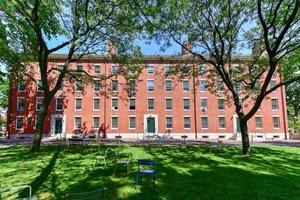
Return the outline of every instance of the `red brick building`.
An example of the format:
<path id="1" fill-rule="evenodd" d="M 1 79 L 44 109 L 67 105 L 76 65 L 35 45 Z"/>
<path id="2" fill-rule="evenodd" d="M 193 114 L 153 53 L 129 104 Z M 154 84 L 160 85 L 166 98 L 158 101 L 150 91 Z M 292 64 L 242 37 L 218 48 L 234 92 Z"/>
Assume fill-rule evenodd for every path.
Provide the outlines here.
<path id="1" fill-rule="evenodd" d="M 113 138 L 117 135 L 121 135 L 125 138 L 142 138 L 148 135 L 157 134 L 161 136 L 176 138 L 186 135 L 190 138 L 206 138 L 210 139 L 221 138 L 240 138 L 237 116 L 236 116 L 233 105 L 227 104 L 223 96 L 226 90 L 221 81 L 217 81 L 216 93 L 212 94 L 208 91 L 208 78 L 201 73 L 206 69 L 211 67 L 207 64 L 196 64 L 189 61 L 189 66 L 194 66 L 199 72 L 199 76 L 195 78 L 187 77 L 179 78 L 179 76 L 170 78 L 165 76 L 165 72 L 175 64 L 182 63 L 182 57 L 173 57 L 145 56 L 145 66 L 136 83 L 128 86 L 122 76 L 116 76 L 103 82 L 85 83 L 64 81 L 63 87 L 52 101 L 46 120 L 43 133 L 48 136 L 65 135 L 70 138 L 73 134 L 83 133 L 90 134 L 98 133 L 108 138 Z M 36 118 L 42 99 L 43 89 L 39 83 L 39 73 L 35 71 L 36 67 L 29 66 L 28 70 L 37 81 L 24 81 L 17 86 L 13 86 L 10 91 L 8 114 L 8 132 L 12 137 L 18 134 L 23 134 L 28 137 L 34 135 Z M 285 89 L 283 87 L 278 89 L 263 101 L 261 108 L 249 122 L 249 131 L 254 139 L 285 138 L 287 134 L 287 116 L 285 96 Z M 90 56 L 82 59 L 80 63 L 73 63 L 71 67 L 75 69 L 83 69 L 91 75 L 96 76 L 112 74 L 118 70 L 118 64 L 103 56 Z M 50 67 L 59 67 L 64 61 L 64 55 L 51 55 Z M 281 80 L 278 75 L 271 81 L 272 85 Z M 50 77 L 55 80 L 56 75 L 53 71 Z M 128 87 L 131 91 L 132 96 L 128 94 Z M 248 58 L 238 58 L 242 60 Z"/>

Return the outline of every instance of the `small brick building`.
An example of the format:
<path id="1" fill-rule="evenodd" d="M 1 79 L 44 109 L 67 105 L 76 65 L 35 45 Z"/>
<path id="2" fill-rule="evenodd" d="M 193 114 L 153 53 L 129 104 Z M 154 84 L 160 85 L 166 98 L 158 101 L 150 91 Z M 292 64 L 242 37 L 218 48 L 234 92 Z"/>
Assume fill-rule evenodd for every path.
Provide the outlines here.
<path id="1" fill-rule="evenodd" d="M 240 138 L 238 122 L 233 105 L 228 104 L 225 97 L 226 88 L 222 82 L 217 79 L 215 91 L 211 94 L 210 81 L 204 72 L 211 65 L 204 63 L 200 64 L 188 59 L 187 66 L 199 70 L 199 76 L 193 78 L 189 76 L 175 76 L 169 77 L 165 75 L 166 71 L 183 61 L 183 57 L 161 56 L 145 56 L 143 70 L 135 84 L 126 84 L 124 77 L 115 75 L 109 80 L 98 82 L 96 77 L 94 82 L 83 83 L 65 80 L 63 86 L 51 103 L 44 127 L 43 133 L 48 136 L 58 136 L 65 135 L 70 138 L 73 134 L 96 134 L 109 138 L 113 138 L 117 135 L 121 135 L 125 138 L 142 138 L 154 134 L 166 137 L 179 138 L 184 134 L 191 138 L 204 138 L 208 139 L 225 138 Z M 27 68 L 36 82 L 29 79 L 10 88 L 8 115 L 8 132 L 12 138 L 18 134 L 30 137 L 35 133 L 35 127 L 36 117 L 42 101 L 43 89 L 39 81 L 40 77 L 35 62 Z M 287 138 L 287 113 L 284 87 L 281 87 L 264 99 L 260 109 L 248 123 L 249 133 L 256 139 Z M 94 77 L 116 73 L 121 68 L 106 56 L 85 56 L 80 62 L 71 64 L 72 69 L 83 69 Z M 51 55 L 48 67 L 59 68 L 64 62 L 65 55 Z M 280 76 L 274 76 L 270 85 L 280 81 Z M 238 58 L 237 66 L 242 62 L 244 58 Z M 55 70 L 49 78 L 55 80 Z M 251 102 L 244 104 L 246 110 Z"/>

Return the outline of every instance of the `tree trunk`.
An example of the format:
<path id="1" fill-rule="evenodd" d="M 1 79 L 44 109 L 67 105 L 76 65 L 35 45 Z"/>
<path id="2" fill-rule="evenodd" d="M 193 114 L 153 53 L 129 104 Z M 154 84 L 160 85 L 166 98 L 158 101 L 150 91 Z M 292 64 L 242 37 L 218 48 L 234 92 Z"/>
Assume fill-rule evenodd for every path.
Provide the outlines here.
<path id="1" fill-rule="evenodd" d="M 242 139 L 243 155 L 250 155 L 250 144 L 248 130 L 247 121 L 245 119 L 241 118 L 239 118 L 240 122 L 240 127 Z"/>
<path id="2" fill-rule="evenodd" d="M 40 150 L 40 148 L 42 136 L 44 124 L 44 121 L 46 117 L 48 111 L 48 107 L 51 99 L 50 100 L 46 99 L 46 95 L 44 95 L 44 98 L 43 103 L 41 107 L 41 109 L 38 115 L 36 127 L 36 132 L 34 136 L 34 139 L 31 150 L 32 152 L 36 152 Z"/>

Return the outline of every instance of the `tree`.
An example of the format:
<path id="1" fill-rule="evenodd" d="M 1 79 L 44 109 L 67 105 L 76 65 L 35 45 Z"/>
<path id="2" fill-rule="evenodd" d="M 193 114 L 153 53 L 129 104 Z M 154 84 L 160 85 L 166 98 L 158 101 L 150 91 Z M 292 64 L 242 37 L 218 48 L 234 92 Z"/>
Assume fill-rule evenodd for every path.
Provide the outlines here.
<path id="1" fill-rule="evenodd" d="M 288 1 L 263 1 L 257 0 L 256 2 L 248 0 L 237 1 L 233 0 L 223 1 L 218 0 L 196 1 L 191 1 L 187 0 L 177 1 L 170 0 L 158 8 L 159 17 L 152 16 L 148 14 L 148 10 L 143 10 L 142 6 L 136 5 L 136 9 L 141 11 L 145 19 L 145 24 L 149 24 L 155 28 L 157 32 L 162 33 L 167 44 L 175 41 L 200 62 L 208 63 L 212 68 L 207 71 L 207 77 L 210 81 L 215 82 L 219 79 L 223 81 L 227 88 L 226 95 L 228 102 L 232 102 L 235 107 L 235 111 L 239 119 L 242 139 L 243 151 L 244 155 L 250 155 L 250 146 L 247 121 L 257 112 L 264 98 L 273 91 L 281 86 L 289 84 L 300 79 L 299 75 L 288 80 L 281 81 L 271 88 L 269 86 L 271 79 L 279 73 L 279 68 L 280 60 L 300 47 L 299 38 L 300 27 L 299 6 L 300 2 L 292 0 Z M 259 53 L 254 56 L 240 59 L 239 53 L 248 48 L 255 46 Z M 162 34 L 157 34 L 153 36 L 161 41 Z M 185 45 L 186 40 L 190 45 Z M 239 63 L 238 67 L 234 64 Z"/>
<path id="2" fill-rule="evenodd" d="M 85 55 L 105 52 L 108 41 L 112 43 L 119 49 L 120 60 L 124 59 L 128 53 L 132 55 L 136 53 L 136 48 L 133 48 L 132 41 L 140 27 L 138 20 L 126 1 L 119 1 L 109 0 L 100 2 L 91 0 L 77 1 L 79 0 L 28 0 L 24 1 L 18 0 L 14 1 L 6 0 L 0 0 L 0 7 L 2 12 L 0 25 L 1 37 L 0 41 L 7 53 L 0 58 L 3 62 L 7 64 L 11 77 L 15 77 L 22 78 L 23 73 L 31 80 L 36 81 L 26 69 L 27 66 L 36 61 L 39 68 L 44 94 L 43 102 L 38 116 L 35 135 L 32 147 L 32 151 L 37 151 L 40 149 L 44 120 L 48 112 L 48 107 L 52 99 L 61 86 L 65 77 L 70 77 L 83 81 L 84 77 L 77 74 L 90 75 L 83 70 L 77 71 L 71 69 L 70 64 L 79 60 Z M 67 51 L 66 59 L 62 68 L 54 67 L 48 65 L 49 55 L 63 49 Z M 56 40 L 56 46 L 51 46 L 49 42 Z M 57 78 L 53 80 L 49 77 L 55 73 Z M 90 77 L 93 78 L 98 78 L 102 80 L 109 77 Z"/>

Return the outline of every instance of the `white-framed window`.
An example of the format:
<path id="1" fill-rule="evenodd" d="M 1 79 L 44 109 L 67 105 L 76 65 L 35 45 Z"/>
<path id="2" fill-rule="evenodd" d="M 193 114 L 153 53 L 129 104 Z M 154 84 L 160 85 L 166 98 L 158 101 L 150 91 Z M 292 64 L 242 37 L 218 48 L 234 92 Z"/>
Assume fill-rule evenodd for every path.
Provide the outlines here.
<path id="1" fill-rule="evenodd" d="M 173 117 L 171 116 L 167 116 L 166 119 L 166 129 L 172 129 L 173 127 Z"/>
<path id="2" fill-rule="evenodd" d="M 189 90 L 189 81 L 187 80 L 183 80 L 182 83 L 182 88 L 183 92 L 188 92 Z"/>
<path id="3" fill-rule="evenodd" d="M 154 66 L 148 65 L 147 68 L 147 74 L 153 74 L 155 69 L 154 70 Z"/>
<path id="4" fill-rule="evenodd" d="M 26 86 L 25 81 L 20 81 L 18 84 L 18 92 L 24 92 L 26 90 Z"/>
<path id="5" fill-rule="evenodd" d="M 147 101 L 147 106 L 148 110 L 154 110 L 154 98 L 148 98 Z"/>
<path id="6" fill-rule="evenodd" d="M 136 81 L 134 80 L 130 80 L 129 83 L 129 91 L 131 92 L 135 92 L 136 90 Z"/>
<path id="7" fill-rule="evenodd" d="M 217 88 L 217 92 L 223 92 L 224 90 L 224 84 L 222 80 L 218 80 L 216 83 L 216 88 L 217 86 L 216 90 Z"/>
<path id="8" fill-rule="evenodd" d="M 43 85 L 41 80 L 38 80 L 37 85 L 37 91 L 39 92 L 43 92 L 44 90 Z"/>
<path id="9" fill-rule="evenodd" d="M 76 81 L 75 84 L 75 91 L 78 92 L 82 92 L 83 90 L 83 86 L 82 81 Z"/>
<path id="10" fill-rule="evenodd" d="M 24 111 L 25 109 L 25 98 L 23 97 L 18 97 L 17 100 L 17 111 Z"/>
<path id="11" fill-rule="evenodd" d="M 218 110 L 224 110 L 225 108 L 225 103 L 224 99 L 218 99 Z"/>
<path id="12" fill-rule="evenodd" d="M 129 110 L 135 110 L 136 108 L 136 99 L 134 98 L 130 98 L 129 101 Z"/>
<path id="13" fill-rule="evenodd" d="M 118 109 L 118 98 L 111 98 L 111 102 L 112 110 L 117 111 Z"/>
<path id="14" fill-rule="evenodd" d="M 147 80 L 147 91 L 150 92 L 154 91 L 154 80 Z"/>
<path id="15" fill-rule="evenodd" d="M 271 100 L 272 110 L 278 110 L 279 109 L 278 100 L 277 98 L 272 98 Z"/>
<path id="16" fill-rule="evenodd" d="M 270 89 L 274 88 L 277 84 L 276 79 L 272 79 L 270 82 Z M 275 90 L 272 92 L 276 92 L 276 88 Z"/>
<path id="17" fill-rule="evenodd" d="M 183 109 L 185 110 L 189 110 L 190 108 L 190 99 L 186 98 L 184 98 L 183 101 Z"/>
<path id="18" fill-rule="evenodd" d="M 190 117 L 185 117 L 183 118 L 184 124 L 184 129 L 190 129 L 191 125 L 191 121 Z"/>
<path id="19" fill-rule="evenodd" d="M 93 98 L 93 110 L 95 111 L 99 111 L 100 109 L 100 98 L 96 97 L 97 98 Z"/>
<path id="20" fill-rule="evenodd" d="M 275 129 L 279 129 L 280 127 L 280 117 L 278 116 L 274 116 L 272 117 L 273 125 L 274 130 Z"/>
<path id="21" fill-rule="evenodd" d="M 129 129 L 135 129 L 136 127 L 136 117 L 134 116 L 129 116 Z"/>
<path id="22" fill-rule="evenodd" d="M 219 124 L 219 128 L 221 129 L 225 129 L 226 127 L 226 120 L 225 116 L 219 116 L 218 120 Z"/>
<path id="23" fill-rule="evenodd" d="M 263 126 L 262 117 L 258 116 L 256 116 L 255 119 L 255 124 L 257 129 L 259 129 L 263 128 Z"/>
<path id="24" fill-rule="evenodd" d="M 188 65 L 184 65 L 182 69 L 183 76 L 184 75 L 188 75 L 190 70 L 190 66 Z"/>
<path id="25" fill-rule="evenodd" d="M 202 92 L 207 91 L 207 85 L 206 80 L 199 80 L 199 90 Z"/>
<path id="26" fill-rule="evenodd" d="M 204 64 L 200 64 L 202 65 L 199 65 L 199 75 L 204 75 L 204 74 L 206 71 L 206 66 Z"/>
<path id="27" fill-rule="evenodd" d="M 16 119 L 16 130 L 20 130 L 24 128 L 24 122 L 23 124 L 24 117 L 22 116 L 17 116 Z"/>
<path id="28" fill-rule="evenodd" d="M 202 129 L 207 129 L 208 127 L 208 117 L 206 116 L 202 116 L 201 119 L 201 125 Z"/>
<path id="29" fill-rule="evenodd" d="M 98 116 L 93 116 L 93 129 L 99 129 L 100 127 L 100 117 Z"/>
<path id="30" fill-rule="evenodd" d="M 118 92 L 118 80 L 112 80 L 111 85 L 111 90 L 114 92 Z"/>
<path id="31" fill-rule="evenodd" d="M 93 84 L 93 91 L 96 92 L 100 92 L 101 90 L 101 84 L 99 80 L 95 80 Z"/>
<path id="32" fill-rule="evenodd" d="M 120 68 L 118 67 L 120 66 L 114 65 L 111 67 L 111 70 L 112 74 L 115 74 L 119 73 Z"/>
<path id="33" fill-rule="evenodd" d="M 165 101 L 165 109 L 168 110 L 172 110 L 173 105 L 172 98 L 166 98 Z"/>
<path id="34" fill-rule="evenodd" d="M 165 91 L 169 91 L 167 92 L 172 91 L 172 80 L 166 80 L 165 83 Z"/>
<path id="35" fill-rule="evenodd" d="M 74 128 L 75 130 L 80 129 L 81 129 L 82 121 L 82 120 L 81 116 L 75 116 L 74 119 Z"/>
<path id="36" fill-rule="evenodd" d="M 208 105 L 207 98 L 201 98 L 200 101 L 200 105 L 202 113 L 203 112 L 207 111 Z"/>
<path id="37" fill-rule="evenodd" d="M 96 74 L 100 74 L 101 72 L 101 66 L 99 65 L 95 65 L 94 68 L 94 73 Z"/>
<path id="38" fill-rule="evenodd" d="M 63 106 L 64 102 L 63 104 L 63 98 L 61 97 L 57 97 L 56 100 L 56 111 L 62 111 L 63 110 Z"/>
<path id="39" fill-rule="evenodd" d="M 75 110 L 77 111 L 81 111 L 82 109 L 82 98 L 75 98 Z"/>
<path id="40" fill-rule="evenodd" d="M 118 129 L 118 116 L 112 116 L 111 119 L 111 129 Z"/>
<path id="41" fill-rule="evenodd" d="M 164 65 L 164 73 L 167 74 L 171 72 L 171 66 L 170 65 L 166 65 L 165 67 Z"/>

